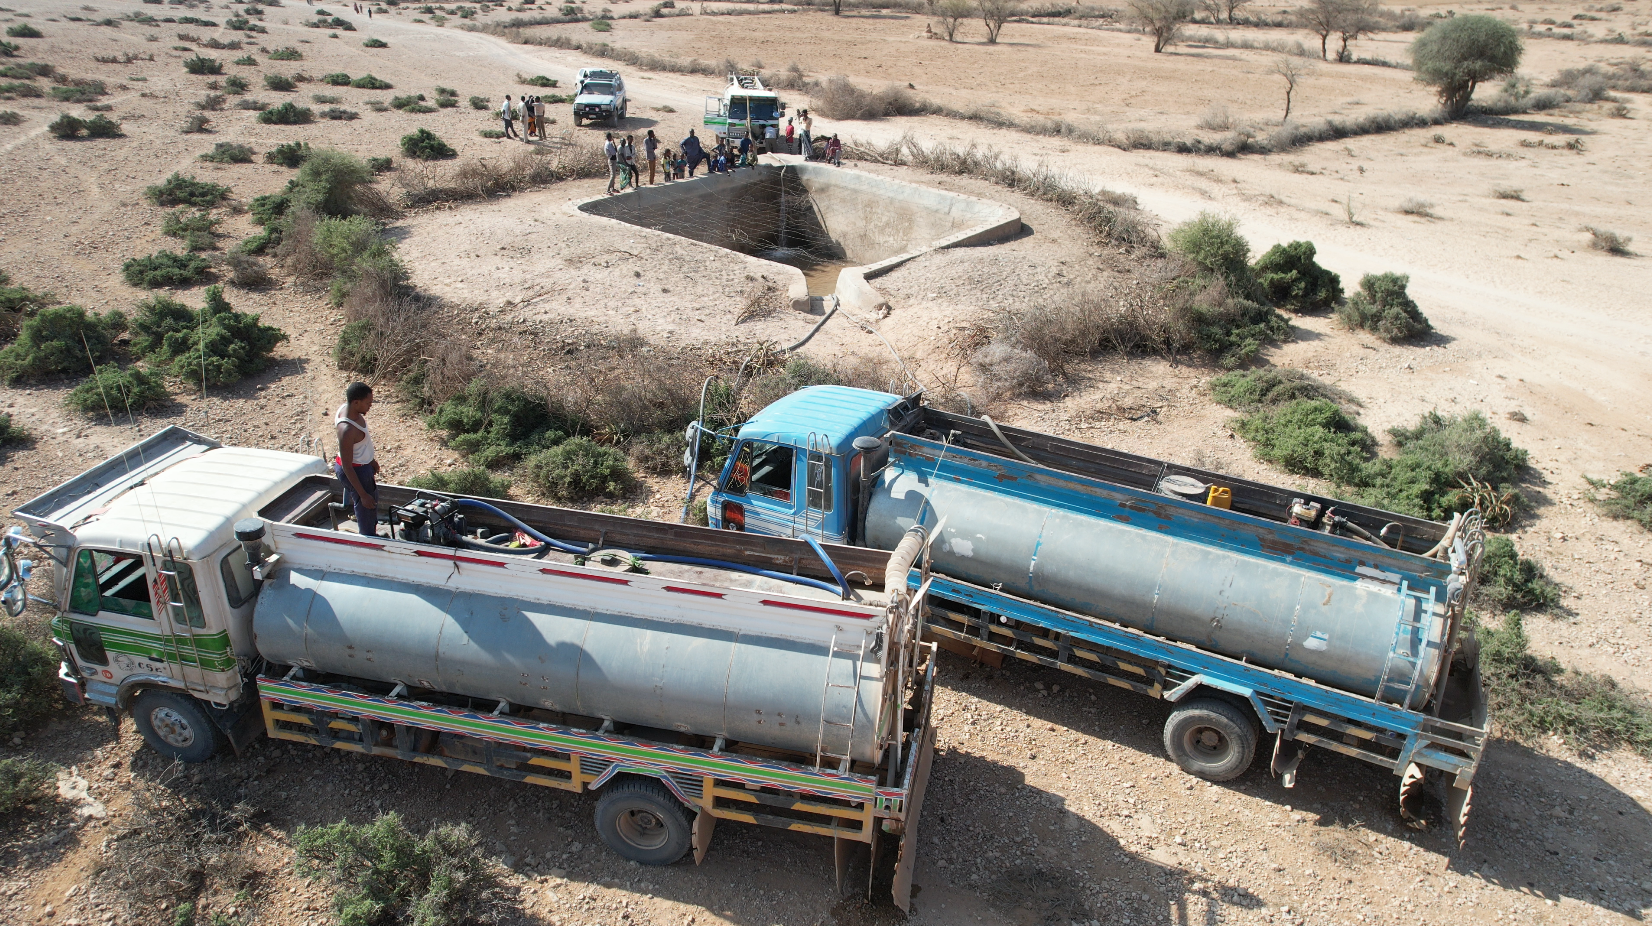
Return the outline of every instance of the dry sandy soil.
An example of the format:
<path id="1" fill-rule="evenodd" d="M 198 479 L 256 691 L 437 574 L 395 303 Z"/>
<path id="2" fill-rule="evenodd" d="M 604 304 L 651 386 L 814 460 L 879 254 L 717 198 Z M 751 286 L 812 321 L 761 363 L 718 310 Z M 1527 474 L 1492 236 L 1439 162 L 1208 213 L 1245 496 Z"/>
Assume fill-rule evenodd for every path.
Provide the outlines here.
<path id="1" fill-rule="evenodd" d="M 1137 198 L 1167 226 L 1208 208 L 1236 215 L 1255 249 L 1306 238 L 1349 284 L 1368 271 L 1403 271 L 1439 333 L 1423 345 L 1390 346 L 1315 316 L 1293 319 L 1297 338 L 1267 351 L 1267 361 L 1313 371 L 1362 399 L 1361 419 L 1377 431 L 1430 410 L 1482 409 L 1534 456 L 1528 495 L 1536 504 L 1516 539 L 1567 585 L 1569 617 L 1528 623 L 1539 650 L 1652 690 L 1648 533 L 1595 515 L 1583 480 L 1652 462 L 1651 260 L 1591 252 L 1581 225 L 1608 227 L 1650 246 L 1646 96 L 1624 93 L 1629 119 L 1596 105 L 1400 132 L 1234 159 L 1117 150 L 932 117 L 822 126 L 867 143 L 900 138 L 994 146 Z M 1470 843 L 1397 825 L 1391 776 L 1342 758 L 1315 753 L 1292 792 L 1257 770 L 1226 787 L 1195 783 L 1162 758 L 1159 705 L 1023 666 L 991 671 L 947 657 L 942 669 L 942 740 L 926 809 L 915 923 L 1601 923 L 1643 918 L 1652 903 L 1652 764 L 1629 753 L 1580 753 L 1558 742 L 1494 742 L 1480 774 Z M 330 923 L 325 890 L 291 874 L 289 836 L 295 826 L 398 809 L 416 826 L 467 820 L 514 869 L 512 921 L 536 923 L 884 923 L 900 917 L 834 891 L 830 847 L 809 837 L 724 826 L 705 865 L 643 871 L 597 847 L 587 798 L 268 743 L 178 776 L 92 712 L 64 712 L 48 726 L 0 749 L 74 766 L 109 816 L 82 818 L 69 800 L 0 820 L 0 921 L 26 923 L 173 922 L 169 910 L 134 909 L 90 880 L 137 793 L 177 793 L 220 805 L 243 800 L 255 814 L 249 849 L 263 875 L 251 897 L 204 896 L 203 908 L 233 923 Z M 12 0 L 0 23 L 33 22 L 47 38 L 22 40 L 21 58 L 107 81 L 126 139 L 59 143 L 43 130 L 59 108 L 30 99 L 0 104 L 24 114 L 22 125 L 0 128 L 0 266 L 21 284 L 94 308 L 129 308 L 145 294 L 120 281 L 120 261 L 173 245 L 141 190 L 177 170 L 231 185 L 239 202 L 280 189 L 290 172 L 267 164 L 216 166 L 195 159 L 219 140 L 266 149 L 297 138 L 370 156 L 393 154 L 400 135 L 427 125 L 469 157 L 508 157 L 523 146 L 478 137 L 492 121 L 464 106 L 422 116 L 369 110 L 366 101 L 393 95 L 310 84 L 257 99 L 336 93 L 359 121 L 263 127 L 246 111 L 211 112 L 213 135 L 177 132 L 212 78 L 184 75 L 174 33 L 215 30 L 67 22 L 182 7 Z M 1273 54 L 1193 41 L 1156 56 L 1141 35 L 1063 25 L 1009 24 L 998 47 L 923 39 L 924 19 L 903 13 L 784 13 L 619 21 L 606 37 L 581 24 L 541 29 L 682 58 L 753 60 L 876 86 L 892 82 L 953 106 L 983 104 L 1108 127 L 1190 132 L 1213 103 L 1260 125 L 1282 104 Z M 788 343 L 816 319 L 784 312 L 736 326 L 736 310 L 765 267 L 572 214 L 569 204 L 601 191 L 583 180 L 497 200 L 409 212 L 392 227 L 420 288 L 471 308 L 478 354 L 564 352 L 633 332 L 662 344 Z M 315 450 L 345 379 L 329 358 L 341 318 L 318 293 L 288 284 L 229 296 L 290 334 L 274 370 L 202 398 L 180 383 L 171 409 L 124 427 L 88 423 L 60 405 L 68 383 L 5 390 L 0 399 L 36 440 L 8 455 L 0 492 L 17 502 L 158 427 L 177 422 L 236 444 Z M 1014 204 L 1031 230 L 1009 243 L 926 256 L 877 281 L 893 310 L 876 324 L 927 387 L 947 387 L 982 315 L 1130 285 L 1133 268 L 1087 240 L 1058 210 L 975 181 L 857 165 Z M 332 4 L 361 29 L 336 40 L 297 24 L 313 10 L 291 1 L 266 10 L 266 47 L 296 46 L 305 56 L 230 73 L 376 73 L 403 93 L 520 94 L 516 73 L 570 78 L 593 58 L 435 26 L 410 5 L 368 21 Z M 1275 481 L 1291 480 L 1253 460 L 1202 388 L 1215 369 L 1154 359 L 1105 359 L 1078 370 L 1055 396 L 1002 409 L 1012 423 Z M 1300 119 L 1429 108 L 1429 95 L 1400 68 L 1319 63 L 1294 101 Z M 1518 22 L 1537 20 L 1523 70 L 1537 82 L 1588 62 L 1648 58 L 1644 48 L 1543 37 L 1585 7 L 1574 3 L 1495 11 Z M 627 71 L 634 102 L 627 130 L 682 138 L 718 79 Z M 380 447 L 395 479 L 458 462 L 415 418 L 381 410 Z M 821 360 L 886 357 L 884 345 L 861 327 L 834 319 L 809 349 Z M 1645 3 L 1629 0 L 1572 31 L 1644 33 Z M 669 517 L 676 486 L 659 483 L 622 502 L 633 511 Z M 1403 61 L 1410 34 L 1361 39 L 1357 55 Z M 1231 29 L 1234 39 L 1303 40 L 1290 30 Z M 1394 211 L 1413 196 L 1433 202 L 1434 219 Z M 156 59 L 109 66 L 92 59 L 126 51 Z M 253 230 L 239 215 L 227 222 L 225 244 Z M 190 12 L 222 22 L 232 8 L 203 4 Z M 1524 201 L 1492 198 L 1495 187 L 1521 188 Z"/>

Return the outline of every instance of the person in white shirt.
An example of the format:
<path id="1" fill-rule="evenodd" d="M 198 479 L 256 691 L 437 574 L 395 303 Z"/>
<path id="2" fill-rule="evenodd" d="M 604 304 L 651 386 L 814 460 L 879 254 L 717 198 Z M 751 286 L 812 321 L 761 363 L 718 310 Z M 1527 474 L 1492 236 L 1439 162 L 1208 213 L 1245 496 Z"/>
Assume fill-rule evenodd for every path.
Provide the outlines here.
<path id="1" fill-rule="evenodd" d="M 510 95 L 506 95 L 500 112 L 504 125 L 505 138 L 522 138 L 514 129 L 515 110 Z"/>
<path id="2" fill-rule="evenodd" d="M 373 390 L 363 382 L 353 382 L 345 390 L 346 401 L 335 413 L 335 424 L 340 450 L 334 461 L 335 476 L 344 484 L 344 505 L 353 507 L 359 534 L 372 536 L 377 534 L 377 490 L 376 479 L 379 469 L 371 434 L 365 415 L 373 406 Z"/>

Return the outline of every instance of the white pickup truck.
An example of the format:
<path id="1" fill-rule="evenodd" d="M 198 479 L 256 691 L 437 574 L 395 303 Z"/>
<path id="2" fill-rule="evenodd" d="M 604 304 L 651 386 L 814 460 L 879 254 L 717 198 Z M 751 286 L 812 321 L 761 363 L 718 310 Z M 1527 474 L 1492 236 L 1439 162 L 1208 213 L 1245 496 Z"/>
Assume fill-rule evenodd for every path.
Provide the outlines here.
<path id="1" fill-rule="evenodd" d="M 0 603 L 20 612 L 29 571 L 16 555 L 30 545 L 55 562 L 52 624 L 67 699 L 131 714 L 149 746 L 186 763 L 208 761 L 226 744 L 240 750 L 258 735 L 429 764 L 576 792 L 598 789 L 597 831 L 614 852 L 643 864 L 670 864 L 689 852 L 703 859 L 717 819 L 735 820 L 830 836 L 839 842 L 840 879 L 847 847 L 893 835 L 900 843 L 893 898 L 906 907 L 914 858 L 916 825 L 932 749 L 933 644 L 919 642 L 921 595 L 907 588 L 919 543 L 893 554 L 381 485 L 393 536 L 365 536 L 341 528 L 339 489 L 318 457 L 224 445 L 172 426 L 19 507 L 14 514 L 29 526 L 0 536 Z"/>
<path id="2" fill-rule="evenodd" d="M 627 117 L 628 102 L 624 79 L 617 70 L 587 68 L 580 71 L 576 82 L 573 106 L 573 119 L 575 127 L 581 125 L 583 121 L 607 120 L 616 127 Z"/>

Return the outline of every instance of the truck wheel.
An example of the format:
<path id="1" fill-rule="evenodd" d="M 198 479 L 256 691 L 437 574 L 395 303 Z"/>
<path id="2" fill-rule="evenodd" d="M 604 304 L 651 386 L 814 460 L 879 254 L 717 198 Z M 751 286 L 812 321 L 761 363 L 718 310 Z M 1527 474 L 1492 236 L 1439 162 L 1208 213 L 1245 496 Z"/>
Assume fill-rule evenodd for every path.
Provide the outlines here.
<path id="1" fill-rule="evenodd" d="M 576 113 L 573 117 L 573 125 L 578 128 L 581 124 L 582 117 Z"/>
<path id="2" fill-rule="evenodd" d="M 668 865 L 680 859 L 689 850 L 691 839 L 691 823 L 682 805 L 665 787 L 653 780 L 632 778 L 614 783 L 605 788 L 595 810 L 595 825 L 603 841 L 615 852 L 628 860 L 647 865 Z"/>
<path id="3" fill-rule="evenodd" d="M 1258 738 L 1254 720 L 1244 711 L 1222 700 L 1205 697 L 1177 707 L 1166 722 L 1164 733 L 1164 746 L 1169 755 L 1185 772 L 1209 781 L 1221 782 L 1236 778 L 1247 769 L 1254 755 Z"/>
<path id="4" fill-rule="evenodd" d="M 205 762 L 212 757 L 220 745 L 218 731 L 194 698 L 183 694 L 156 689 L 149 689 L 140 694 L 133 705 L 132 712 L 137 728 L 150 747 L 162 755 L 175 760 L 191 763 Z"/>

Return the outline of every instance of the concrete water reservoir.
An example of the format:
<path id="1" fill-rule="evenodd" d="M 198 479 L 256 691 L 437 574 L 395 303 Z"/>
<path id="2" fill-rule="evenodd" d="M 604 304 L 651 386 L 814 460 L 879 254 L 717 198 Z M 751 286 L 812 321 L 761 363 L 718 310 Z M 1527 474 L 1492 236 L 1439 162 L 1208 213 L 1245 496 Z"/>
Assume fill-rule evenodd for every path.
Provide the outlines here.
<path id="1" fill-rule="evenodd" d="M 795 308 L 807 309 L 811 296 L 835 295 L 851 307 L 870 308 L 882 299 L 865 281 L 932 249 L 985 243 L 1014 235 L 1022 229 L 1019 212 L 999 203 L 819 163 L 773 163 L 591 199 L 578 204 L 579 211 L 776 262 L 790 281 L 788 293 Z"/>

